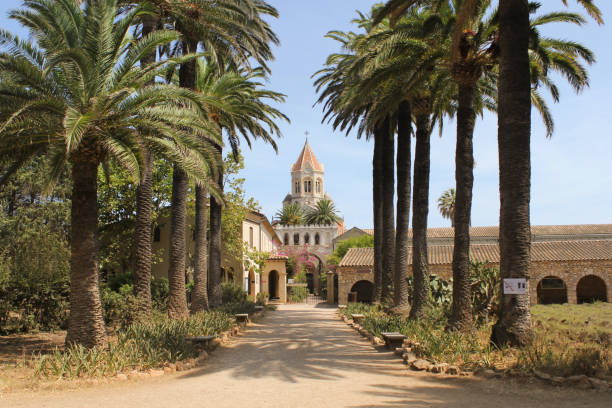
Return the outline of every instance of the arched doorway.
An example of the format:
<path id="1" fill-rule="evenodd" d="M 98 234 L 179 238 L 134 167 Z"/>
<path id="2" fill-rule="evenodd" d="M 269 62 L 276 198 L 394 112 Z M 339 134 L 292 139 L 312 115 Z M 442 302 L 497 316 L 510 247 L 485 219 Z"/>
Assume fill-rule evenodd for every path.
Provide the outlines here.
<path id="1" fill-rule="evenodd" d="M 361 280 L 354 284 L 349 292 L 357 292 L 357 302 L 367 303 L 371 303 L 373 299 L 373 283 L 369 281 L 365 280 Z"/>
<path id="2" fill-rule="evenodd" d="M 594 275 L 587 275 L 578 281 L 576 289 L 577 301 L 579 304 L 584 303 L 592 303 L 598 301 L 607 302 L 607 298 L 606 285 L 603 279 Z"/>
<path id="3" fill-rule="evenodd" d="M 255 274 L 253 270 L 251 269 L 249 270 L 248 287 L 248 293 L 249 295 L 254 297 L 255 295 L 256 286 L 255 283 Z"/>
<path id="4" fill-rule="evenodd" d="M 538 304 L 562 304 L 568 302 L 566 283 L 561 279 L 553 276 L 547 276 L 538 282 L 537 293 Z"/>
<path id="5" fill-rule="evenodd" d="M 279 285 L 279 273 L 275 270 L 274 270 L 269 273 L 268 280 L 268 291 L 270 299 L 279 299 L 279 295 L 278 291 Z"/>

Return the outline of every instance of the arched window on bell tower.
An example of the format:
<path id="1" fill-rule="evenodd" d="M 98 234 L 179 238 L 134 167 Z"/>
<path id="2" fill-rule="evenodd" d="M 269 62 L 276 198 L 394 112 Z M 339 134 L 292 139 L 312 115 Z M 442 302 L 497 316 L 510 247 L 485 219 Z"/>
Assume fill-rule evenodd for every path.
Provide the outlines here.
<path id="1" fill-rule="evenodd" d="M 312 193 L 312 181 L 308 179 L 304 181 L 304 193 Z"/>
<path id="2" fill-rule="evenodd" d="M 300 182 L 298 181 L 295 182 L 295 187 L 294 187 L 296 195 L 297 194 L 301 193 L 300 192 Z"/>

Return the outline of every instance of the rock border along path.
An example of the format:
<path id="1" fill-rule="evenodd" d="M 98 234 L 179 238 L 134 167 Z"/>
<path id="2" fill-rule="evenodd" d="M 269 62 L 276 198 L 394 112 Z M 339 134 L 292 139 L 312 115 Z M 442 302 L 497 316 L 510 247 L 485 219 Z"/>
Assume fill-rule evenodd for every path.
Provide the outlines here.
<path id="1" fill-rule="evenodd" d="M 369 342 L 337 318 L 336 309 L 320 305 L 281 305 L 277 311 L 267 313 L 265 318 L 251 326 L 243 336 L 214 352 L 204 366 L 187 372 L 139 381 L 120 382 L 74 391 L 23 393 L 0 396 L 0 407 L 22 408 L 29 407 L 45 408 L 148 407 L 178 408 L 189 407 L 407 407 L 535 407 L 539 408 L 576 407 L 612 407 L 612 394 L 518 383 L 513 380 L 488 380 L 458 377 L 443 377 L 411 371 L 390 351 L 373 347 Z"/>

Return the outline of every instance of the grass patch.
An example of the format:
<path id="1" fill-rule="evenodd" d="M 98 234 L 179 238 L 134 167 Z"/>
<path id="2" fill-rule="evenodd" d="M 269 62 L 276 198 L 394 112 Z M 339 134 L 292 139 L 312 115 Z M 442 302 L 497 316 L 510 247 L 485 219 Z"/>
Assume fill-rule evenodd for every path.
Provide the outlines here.
<path id="1" fill-rule="evenodd" d="M 416 321 L 386 313 L 380 306 L 351 303 L 341 312 L 348 318 L 357 313 L 364 315 L 363 327 L 373 334 L 380 337 L 382 332 L 395 331 L 402 333 L 412 342 L 417 344 L 413 350 L 421 357 L 436 362 L 444 362 L 461 366 L 468 369 L 482 368 L 512 368 L 527 371 L 536 369 L 553 375 L 566 376 L 581 374 L 601 376 L 612 376 L 612 304 L 600 303 L 585 305 L 537 305 L 532 308 L 533 340 L 529 345 L 521 349 L 504 348 L 500 349 L 491 345 L 489 340 L 493 321 L 484 321 L 471 335 L 445 331 L 446 321 L 445 313 L 439 309 L 429 309 L 427 319 Z"/>

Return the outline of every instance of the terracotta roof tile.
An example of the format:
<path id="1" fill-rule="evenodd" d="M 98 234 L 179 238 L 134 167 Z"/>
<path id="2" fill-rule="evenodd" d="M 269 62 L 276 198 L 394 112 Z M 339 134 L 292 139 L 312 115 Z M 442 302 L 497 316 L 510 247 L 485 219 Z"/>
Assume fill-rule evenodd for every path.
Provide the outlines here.
<path id="1" fill-rule="evenodd" d="M 307 140 L 296 162 L 292 167 L 292 171 L 298 171 L 306 168 L 307 163 L 313 170 L 324 171 L 323 164 L 319 163 L 314 154 Z"/>
<path id="2" fill-rule="evenodd" d="M 539 236 L 546 236 L 563 235 L 567 236 L 576 235 L 612 235 L 612 224 L 584 224 L 582 225 L 552 225 L 548 226 L 544 225 L 531 227 L 532 235 Z M 481 226 L 470 228 L 470 237 L 485 237 L 498 238 L 499 231 L 497 226 Z M 428 238 L 453 238 L 454 234 L 453 228 L 428 228 Z M 361 229 L 369 235 L 374 235 L 374 229 Z M 412 236 L 412 229 L 409 229 L 409 235 Z"/>
<path id="3" fill-rule="evenodd" d="M 551 261 L 603 260 L 612 260 L 612 240 L 590 240 L 586 241 L 549 241 L 532 243 L 532 262 Z M 338 266 L 373 266 L 373 248 L 351 248 Z M 475 244 L 470 246 L 470 257 L 473 261 L 499 263 L 499 248 L 497 244 Z M 430 245 L 428 249 L 429 265 L 452 264 L 453 245 Z M 409 254 L 410 263 L 413 255 Z"/>
<path id="4" fill-rule="evenodd" d="M 290 259 L 286 256 L 280 255 L 275 255 L 271 254 L 273 255 L 268 256 L 267 260 L 287 260 Z"/>
<path id="5" fill-rule="evenodd" d="M 338 267 L 347 266 L 372 266 L 374 261 L 374 253 L 373 248 L 350 248 L 340 263 Z"/>

